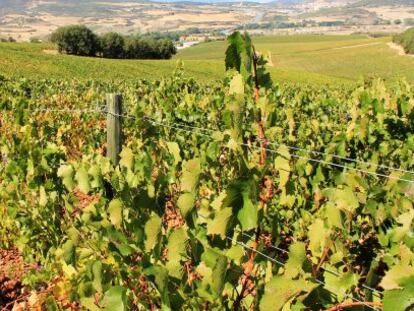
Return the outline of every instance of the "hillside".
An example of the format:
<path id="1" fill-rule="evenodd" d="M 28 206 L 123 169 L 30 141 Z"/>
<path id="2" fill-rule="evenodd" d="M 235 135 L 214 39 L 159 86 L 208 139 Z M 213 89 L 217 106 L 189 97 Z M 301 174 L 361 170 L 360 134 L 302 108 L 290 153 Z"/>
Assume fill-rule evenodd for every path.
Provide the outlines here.
<path id="1" fill-rule="evenodd" d="M 365 36 L 316 36 L 304 35 L 300 36 L 259 37 L 255 38 L 257 49 L 266 54 L 271 53 L 273 66 L 268 68 L 273 77 L 276 81 L 293 83 L 303 83 L 315 85 L 329 84 L 334 85 L 352 85 L 363 77 L 377 76 L 391 80 L 399 76 L 407 77 L 409 81 L 414 81 L 414 58 L 401 56 L 387 45 L 391 38 L 369 38 Z M 180 51 L 173 60 L 158 61 L 148 60 L 117 60 L 56 55 L 52 46 L 45 44 L 0 43 L 0 72 L 9 76 L 28 77 L 39 79 L 47 77 L 64 79 L 68 77 L 84 80 L 88 79 L 130 81 L 138 78 L 155 79 L 167 76 L 173 72 L 179 60 L 183 60 L 186 73 L 204 83 L 215 81 L 221 78 L 224 71 L 223 61 L 226 44 L 222 42 L 210 42 L 197 45 Z"/>

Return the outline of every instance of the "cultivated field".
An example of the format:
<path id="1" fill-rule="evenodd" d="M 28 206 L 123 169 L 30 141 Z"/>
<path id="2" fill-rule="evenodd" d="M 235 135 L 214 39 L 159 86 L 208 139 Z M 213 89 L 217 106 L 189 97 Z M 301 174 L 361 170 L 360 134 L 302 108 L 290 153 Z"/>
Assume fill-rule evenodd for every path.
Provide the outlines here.
<path id="1" fill-rule="evenodd" d="M 398 76 L 406 76 L 410 81 L 414 80 L 414 73 L 412 69 L 414 65 L 414 58 L 407 56 L 402 56 L 388 45 L 391 39 L 387 37 L 381 38 L 369 38 L 365 36 L 317 36 L 306 35 L 302 36 L 268 37 L 259 37 L 255 39 L 257 49 L 266 54 L 271 53 L 274 67 L 269 69 L 276 78 L 280 69 L 291 71 L 291 75 L 288 79 L 295 80 L 294 76 L 297 75 L 298 81 L 302 81 L 302 72 L 317 75 L 327 82 L 334 81 L 341 79 L 345 81 L 355 81 L 362 77 L 377 76 L 389 79 Z M 226 46 L 224 42 L 211 42 L 184 50 L 176 57 L 186 60 L 202 59 L 221 60 Z M 307 76 L 305 80 L 313 77 Z"/>
<path id="2" fill-rule="evenodd" d="M 268 69 L 276 81 L 296 82 L 310 84 L 345 84 L 350 85 L 364 77 L 377 76 L 391 80 L 396 77 L 405 77 L 410 81 L 414 81 L 414 58 L 400 54 L 389 46 L 390 38 L 371 38 L 364 36 L 323 36 L 301 35 L 303 36 L 255 37 L 256 48 L 266 55 L 270 52 L 272 56 L 272 63 Z M 201 82 L 214 81 L 222 77 L 224 70 L 223 60 L 226 42 L 210 42 L 191 47 L 180 51 L 173 60 L 160 61 L 126 60 L 114 60 L 57 55 L 53 50 L 53 46 L 43 44 L 13 43 L 0 43 L 0 60 L 1 72 L 10 76 L 18 76 L 30 78 L 67 78 L 109 80 L 134 80 L 139 78 L 156 79 L 172 73 L 176 67 L 178 60 L 183 60 L 185 68 L 187 74 L 194 77 Z"/>

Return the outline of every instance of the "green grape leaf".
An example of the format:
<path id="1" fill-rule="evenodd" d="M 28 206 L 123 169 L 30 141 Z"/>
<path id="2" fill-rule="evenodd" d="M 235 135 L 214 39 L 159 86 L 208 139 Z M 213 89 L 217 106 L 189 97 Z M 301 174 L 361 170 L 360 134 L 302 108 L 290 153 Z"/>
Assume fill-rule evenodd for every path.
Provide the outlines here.
<path id="1" fill-rule="evenodd" d="M 119 286 L 115 286 L 115 287 L 110 288 L 105 294 L 101 304 L 104 308 L 102 309 L 105 311 L 126 311 L 127 309 L 127 300 L 126 291 L 123 287 Z"/>
<path id="2" fill-rule="evenodd" d="M 303 279 L 293 280 L 279 276 L 274 276 L 265 286 L 265 291 L 260 302 L 260 311 L 277 311 L 282 310 L 285 304 L 289 302 L 292 298 L 296 297 L 305 293 L 308 294 L 319 285 L 315 284 Z"/>
<path id="3" fill-rule="evenodd" d="M 219 297 L 220 297 L 224 287 L 226 278 L 227 264 L 227 259 L 225 256 L 219 255 L 215 263 L 212 274 L 212 288 L 216 293 Z"/>
<path id="4" fill-rule="evenodd" d="M 207 227 L 207 229 L 208 235 L 218 235 L 223 239 L 225 239 L 229 222 L 232 216 L 232 208 L 225 208 L 215 213 L 215 216 L 213 220 L 208 220 Z"/>
<path id="5" fill-rule="evenodd" d="M 40 206 L 45 207 L 46 206 L 48 202 L 48 198 L 44 187 L 42 185 L 39 190 L 39 204 Z"/>
<path id="6" fill-rule="evenodd" d="M 181 261 L 185 261 L 187 257 L 186 252 L 187 243 L 188 239 L 187 233 L 184 228 L 179 228 L 171 233 L 169 237 L 167 246 L 168 250 L 168 260 L 166 266 L 167 270 L 169 271 L 169 275 L 177 278 L 181 278 L 183 271 Z"/>
<path id="7" fill-rule="evenodd" d="M 73 179 L 74 175 L 74 171 L 72 166 L 68 165 L 63 165 L 58 169 L 57 175 L 61 178 L 64 185 L 69 191 L 73 190 L 74 186 L 74 181 Z"/>
<path id="8" fill-rule="evenodd" d="M 392 310 L 393 311 L 405 311 L 409 309 L 414 306 L 414 275 L 409 277 L 401 278 L 398 283 L 400 289 L 386 290 L 383 299 L 383 303 L 384 311 Z"/>
<path id="9" fill-rule="evenodd" d="M 311 251 L 313 256 L 320 256 L 322 252 L 324 245 L 325 247 L 326 231 L 327 231 L 324 226 L 324 222 L 320 219 L 316 219 L 313 223 L 313 224 L 309 226 L 308 232 L 309 240 L 309 248 Z"/>
<path id="10" fill-rule="evenodd" d="M 275 159 L 275 163 L 274 164 L 276 169 L 285 171 L 289 172 L 291 171 L 290 164 L 289 160 L 283 157 L 279 156 Z"/>
<path id="11" fill-rule="evenodd" d="M 358 199 L 350 187 L 346 187 L 343 189 L 336 189 L 330 188 L 326 189 L 323 191 L 323 195 L 329 198 L 330 201 L 336 205 L 339 209 L 353 213 L 359 206 L 359 201 Z"/>
<path id="12" fill-rule="evenodd" d="M 159 236 L 161 232 L 162 220 L 157 214 L 153 214 L 150 219 L 149 219 L 145 225 L 145 233 L 146 237 L 145 244 L 145 250 L 148 252 L 152 250 L 155 246 L 159 238 Z"/>
<path id="13" fill-rule="evenodd" d="M 328 202 L 325 206 L 328 223 L 330 227 L 336 227 L 342 229 L 344 228 L 343 221 L 340 209 L 334 204 L 332 202 Z"/>
<path id="14" fill-rule="evenodd" d="M 76 255 L 75 250 L 75 246 L 72 240 L 69 240 L 65 242 L 62 247 L 63 254 L 63 258 L 65 262 L 69 265 L 74 265 L 75 263 Z"/>
<path id="15" fill-rule="evenodd" d="M 92 266 L 93 282 L 93 286 L 96 291 L 100 293 L 102 293 L 102 263 L 99 261 L 95 261 Z"/>
<path id="16" fill-rule="evenodd" d="M 178 206 L 183 217 L 185 218 L 187 215 L 193 208 L 195 204 L 195 198 L 194 194 L 190 193 L 183 193 L 179 198 L 177 202 L 177 206 Z"/>
<path id="17" fill-rule="evenodd" d="M 162 266 L 156 265 L 154 265 L 144 270 L 144 273 L 149 276 L 153 276 L 155 280 L 155 284 L 157 288 L 161 295 L 161 299 L 163 304 L 163 307 L 165 307 L 169 308 L 170 306 L 169 294 L 168 285 L 168 271 Z"/>
<path id="18" fill-rule="evenodd" d="M 358 282 L 358 277 L 352 271 L 348 271 L 339 277 L 330 273 L 326 272 L 324 273 L 326 286 L 326 289 L 336 294 L 337 295 L 339 300 L 343 300 L 346 296 L 346 292 L 352 288 L 353 286 L 357 286 Z"/>
<path id="19" fill-rule="evenodd" d="M 90 297 L 81 297 L 80 300 L 81 306 L 85 308 L 86 310 L 91 311 L 102 311 L 102 309 L 95 304 L 95 300 L 97 299 Z M 47 310 L 49 310 L 48 308 Z"/>
<path id="20" fill-rule="evenodd" d="M 234 260 L 238 264 L 244 255 L 244 250 L 242 246 L 238 245 L 234 245 L 234 246 L 227 250 L 226 255 L 229 259 Z"/>
<path id="21" fill-rule="evenodd" d="M 390 269 L 390 270 L 386 272 L 385 276 L 383 277 L 381 281 L 380 286 L 386 290 L 398 289 L 400 288 L 399 284 L 401 279 L 410 276 L 410 277 L 414 277 L 414 267 L 411 266 L 407 264 L 399 264 L 394 266 Z"/>
<path id="22" fill-rule="evenodd" d="M 201 256 L 202 264 L 198 268 L 199 271 L 201 271 L 203 276 L 204 276 L 203 281 L 204 283 L 209 285 L 214 292 L 217 297 L 221 297 L 222 292 L 224 288 L 226 278 L 226 274 L 228 262 L 227 257 L 221 254 L 217 251 L 207 246 L 205 250 Z"/>
<path id="23" fill-rule="evenodd" d="M 78 184 L 79 189 L 85 194 L 88 194 L 90 190 L 89 176 L 87 171 L 86 171 L 84 167 L 80 167 L 77 171 L 75 177 L 76 180 Z"/>
<path id="24" fill-rule="evenodd" d="M 258 210 L 256 206 L 255 206 L 247 195 L 243 195 L 243 206 L 239 211 L 237 215 L 238 220 L 239 220 L 243 230 L 248 231 L 256 228 L 257 227 L 258 219 Z"/>

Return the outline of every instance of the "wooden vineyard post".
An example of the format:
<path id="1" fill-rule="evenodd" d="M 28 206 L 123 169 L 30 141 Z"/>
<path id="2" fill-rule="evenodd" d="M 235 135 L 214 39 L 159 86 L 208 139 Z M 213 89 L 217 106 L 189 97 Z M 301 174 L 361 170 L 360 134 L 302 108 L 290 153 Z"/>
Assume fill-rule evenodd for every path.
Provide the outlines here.
<path id="1" fill-rule="evenodd" d="M 112 163 L 116 166 L 119 162 L 122 145 L 122 122 L 121 118 L 122 112 L 122 96 L 119 94 L 107 94 L 106 98 L 107 104 L 107 157 L 111 159 Z"/>

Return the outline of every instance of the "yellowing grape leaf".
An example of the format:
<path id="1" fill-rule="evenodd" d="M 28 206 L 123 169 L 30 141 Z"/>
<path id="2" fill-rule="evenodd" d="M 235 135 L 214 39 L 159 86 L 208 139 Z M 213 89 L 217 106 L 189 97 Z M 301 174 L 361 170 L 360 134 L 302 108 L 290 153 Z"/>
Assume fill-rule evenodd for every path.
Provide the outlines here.
<path id="1" fill-rule="evenodd" d="M 75 177 L 76 181 L 78 182 L 78 186 L 81 191 L 85 194 L 88 194 L 90 190 L 89 176 L 87 171 L 86 171 L 84 167 L 80 167 L 77 171 Z"/>
<path id="2" fill-rule="evenodd" d="M 320 256 L 322 252 L 322 250 L 325 244 L 325 242 L 327 231 L 324 226 L 324 222 L 320 219 L 316 219 L 313 224 L 309 226 L 308 232 L 309 242 L 309 248 L 311 251 L 313 256 Z"/>
<path id="3" fill-rule="evenodd" d="M 306 259 L 306 252 L 305 243 L 301 242 L 296 242 L 290 246 L 289 249 L 289 258 L 285 266 L 285 271 L 284 276 L 288 278 L 295 278 L 299 274 Z"/>
<path id="4" fill-rule="evenodd" d="M 176 165 L 182 161 L 182 159 L 180 155 L 180 150 L 179 145 L 175 142 L 167 142 L 167 146 L 169 151 L 174 157 L 174 164 Z"/>
<path id="5" fill-rule="evenodd" d="M 112 224 L 113 225 L 116 227 L 120 227 L 120 226 L 122 222 L 122 218 L 123 204 L 121 200 L 117 199 L 110 201 L 108 208 L 109 217 Z"/>
<path id="6" fill-rule="evenodd" d="M 240 95 L 244 94 L 244 83 L 243 76 L 240 74 L 236 74 L 232 79 L 230 83 L 229 94 L 232 95 Z"/>
<path id="7" fill-rule="evenodd" d="M 399 284 L 401 279 L 407 277 L 414 277 L 414 267 L 410 266 L 406 264 L 400 264 L 393 267 L 388 271 L 387 271 L 385 275 L 381 281 L 380 286 L 386 290 L 400 289 L 400 288 Z"/>
<path id="8" fill-rule="evenodd" d="M 130 170 L 132 170 L 134 165 L 134 155 L 131 149 L 129 148 L 125 148 L 121 151 L 120 156 L 120 163 L 119 161 L 120 166 L 122 166 L 127 168 Z"/>

